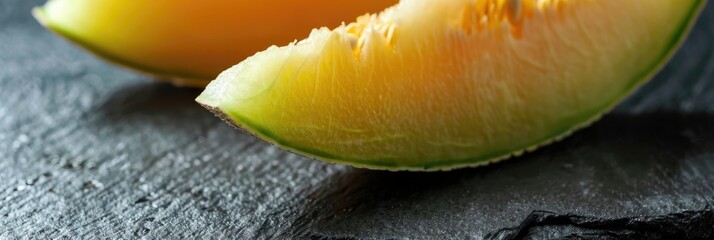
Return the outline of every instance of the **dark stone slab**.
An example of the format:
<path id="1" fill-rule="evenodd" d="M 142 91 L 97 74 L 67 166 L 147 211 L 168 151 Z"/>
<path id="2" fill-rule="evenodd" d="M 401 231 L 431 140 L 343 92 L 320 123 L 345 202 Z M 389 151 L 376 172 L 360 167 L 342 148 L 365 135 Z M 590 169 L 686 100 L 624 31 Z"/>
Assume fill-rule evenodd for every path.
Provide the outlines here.
<path id="1" fill-rule="evenodd" d="M 709 5 L 686 44 L 665 70 L 615 111 L 601 121 L 563 141 L 516 159 L 483 168 L 433 173 L 398 173 L 362 170 L 306 159 L 280 150 L 228 126 L 192 101 L 199 91 L 174 88 L 133 73 L 107 65 L 45 31 L 29 17 L 29 11 L 39 0 L 0 0 L 0 195 L 0 238 L 221 238 L 435 238 L 439 237 L 512 239 L 523 238 L 647 239 L 668 238 L 712 238 L 714 183 L 714 6 Z"/>

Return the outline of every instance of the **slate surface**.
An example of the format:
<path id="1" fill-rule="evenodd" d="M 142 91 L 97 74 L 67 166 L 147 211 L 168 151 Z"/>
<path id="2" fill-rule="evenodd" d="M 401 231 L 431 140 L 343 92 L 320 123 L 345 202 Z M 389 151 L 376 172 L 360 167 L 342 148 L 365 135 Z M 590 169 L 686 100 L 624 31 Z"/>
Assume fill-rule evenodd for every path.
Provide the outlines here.
<path id="1" fill-rule="evenodd" d="M 441 173 L 399 173 L 371 171 L 331 165 L 289 154 L 229 127 L 193 102 L 199 91 L 178 89 L 105 64 L 42 29 L 29 15 L 30 8 L 42 2 L 38 0 L 1 0 L 0 9 L 0 239 L 35 238 L 161 238 L 406 238 L 425 239 L 438 237 L 503 239 L 580 237 L 593 239 L 688 237 L 713 238 L 714 215 L 709 207 L 714 197 L 714 7 L 710 4 L 684 47 L 662 73 L 605 119 L 565 140 L 531 154 L 489 167 Z"/>

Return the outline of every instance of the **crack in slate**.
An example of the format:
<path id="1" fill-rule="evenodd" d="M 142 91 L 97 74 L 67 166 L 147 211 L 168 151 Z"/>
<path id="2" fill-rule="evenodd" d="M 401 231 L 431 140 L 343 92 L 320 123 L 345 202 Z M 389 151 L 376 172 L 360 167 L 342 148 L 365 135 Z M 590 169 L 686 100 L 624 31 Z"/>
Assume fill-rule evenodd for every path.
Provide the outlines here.
<path id="1" fill-rule="evenodd" d="M 504 228 L 486 235 L 485 239 L 501 239 L 505 240 L 530 239 L 536 234 L 551 233 L 562 233 L 563 227 L 570 227 L 576 229 L 575 233 L 559 237 L 566 239 L 649 239 L 653 240 L 660 239 L 680 239 L 684 240 L 693 239 L 714 239 L 714 209 L 708 205 L 704 209 L 695 211 L 687 211 L 658 216 L 640 216 L 611 219 L 586 216 L 580 216 L 572 214 L 561 214 L 545 211 L 534 211 L 530 214 L 516 227 Z"/>

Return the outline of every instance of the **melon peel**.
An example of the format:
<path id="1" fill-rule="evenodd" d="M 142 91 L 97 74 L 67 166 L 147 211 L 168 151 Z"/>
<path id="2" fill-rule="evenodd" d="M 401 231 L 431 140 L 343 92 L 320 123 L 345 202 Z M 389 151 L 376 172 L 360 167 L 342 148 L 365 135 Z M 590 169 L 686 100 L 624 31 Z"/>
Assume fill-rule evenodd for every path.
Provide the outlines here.
<path id="1" fill-rule="evenodd" d="M 485 1 L 450 0 L 437 2 L 414 0 L 404 1 L 380 14 L 361 17 L 357 22 L 331 30 L 315 29 L 308 39 L 279 48 L 275 47 L 255 55 L 221 74 L 197 99 L 199 103 L 229 123 L 281 148 L 315 159 L 365 168 L 387 170 L 435 171 L 486 165 L 528 152 L 564 138 L 596 121 L 659 71 L 680 46 L 707 1 L 697 1 L 657 0 L 643 3 L 635 0 Z M 528 43 L 546 44 L 541 48 L 525 48 L 542 55 L 520 56 L 520 68 L 508 68 L 513 62 L 499 63 L 509 54 L 492 55 L 488 48 L 507 49 Z M 568 69 L 548 71 L 541 63 L 551 63 L 560 57 L 566 58 L 568 65 L 587 69 L 592 76 L 572 77 Z M 610 26 L 605 23 L 578 22 L 582 16 L 594 15 L 612 10 L 615 19 L 598 19 L 613 22 L 631 20 L 622 26 Z M 520 72 L 523 77 L 497 78 L 505 70 Z M 592 43 L 589 49 L 561 50 Z M 471 144 L 463 139 L 478 139 L 482 144 Z M 593 37 L 592 29 L 598 29 L 603 37 Z M 531 101 L 519 106 L 519 97 Z M 603 32 L 602 26 L 614 28 L 609 32 Z M 429 21 L 439 22 L 437 27 L 429 26 Z M 580 33 L 569 38 L 563 36 L 574 32 Z M 441 68 L 453 71 L 428 72 Z M 560 48 L 547 46 L 558 42 Z M 483 71 L 474 73 L 472 67 Z M 624 9 L 610 9 L 619 5 Z"/>
<path id="2" fill-rule="evenodd" d="M 168 81 L 179 86 L 203 88 L 223 70 L 253 54 L 274 44 L 286 44 L 304 36 L 315 25 L 336 24 L 368 12 L 376 11 L 393 4 L 398 0 L 377 0 L 336 2 L 328 0 L 284 1 L 280 0 L 249 1 L 245 0 L 220 0 L 204 1 L 182 0 L 50 0 L 43 6 L 34 8 L 32 14 L 44 27 L 106 61 L 133 70 L 153 76 L 158 80 Z"/>

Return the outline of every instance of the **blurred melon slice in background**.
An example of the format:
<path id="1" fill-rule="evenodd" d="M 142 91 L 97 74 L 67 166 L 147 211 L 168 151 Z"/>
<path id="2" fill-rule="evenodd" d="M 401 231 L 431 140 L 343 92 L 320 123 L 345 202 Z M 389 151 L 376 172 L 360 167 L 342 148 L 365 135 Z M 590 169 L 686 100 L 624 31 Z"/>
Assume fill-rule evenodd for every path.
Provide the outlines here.
<path id="1" fill-rule="evenodd" d="M 335 27 L 344 21 L 348 22 L 365 13 L 377 11 L 394 4 L 398 0 L 372 0 L 350 1 L 316 0 L 287 1 L 283 0 L 109 0 L 51 0 L 42 7 L 35 8 L 33 14 L 44 26 L 101 57 L 115 63 L 172 81 L 177 84 L 202 87 L 217 76 L 221 71 L 274 44 L 283 45 L 305 37 L 313 27 L 326 25 Z"/>

